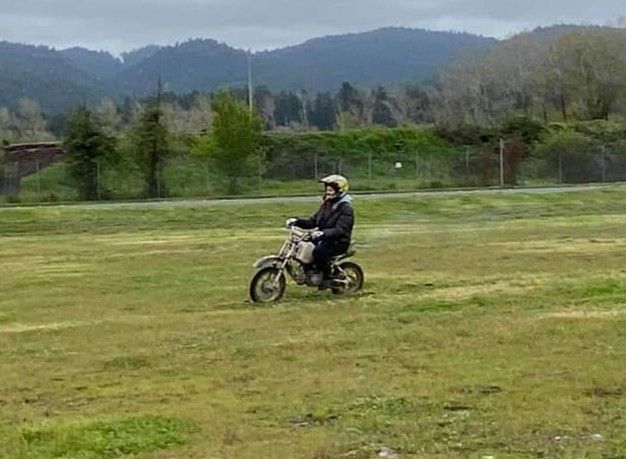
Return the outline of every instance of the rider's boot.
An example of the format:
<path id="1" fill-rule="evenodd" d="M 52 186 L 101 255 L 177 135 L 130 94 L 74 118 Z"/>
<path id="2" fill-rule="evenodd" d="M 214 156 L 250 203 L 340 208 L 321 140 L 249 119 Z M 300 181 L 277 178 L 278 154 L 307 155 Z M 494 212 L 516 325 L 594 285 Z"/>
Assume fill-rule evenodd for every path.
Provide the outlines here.
<path id="1" fill-rule="evenodd" d="M 332 285 L 333 279 L 334 277 L 330 267 L 327 268 L 329 269 L 324 269 L 323 272 L 323 279 L 319 286 L 318 285 L 318 290 L 324 290 L 330 288 Z"/>
<path id="2" fill-rule="evenodd" d="M 331 283 L 332 281 L 328 279 L 324 279 L 320 284 L 318 287 L 318 290 L 325 290 L 331 287 Z"/>

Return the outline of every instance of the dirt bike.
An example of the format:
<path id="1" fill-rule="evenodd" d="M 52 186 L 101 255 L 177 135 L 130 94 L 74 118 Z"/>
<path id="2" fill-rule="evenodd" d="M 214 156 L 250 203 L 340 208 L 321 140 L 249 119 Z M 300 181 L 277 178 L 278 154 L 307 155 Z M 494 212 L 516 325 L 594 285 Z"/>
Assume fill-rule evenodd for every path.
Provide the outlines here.
<path id="1" fill-rule="evenodd" d="M 331 271 L 333 275 L 331 279 L 325 279 L 322 271 L 316 268 L 313 262 L 313 252 L 315 245 L 311 239 L 311 232 L 294 226 L 290 226 L 288 235 L 281 248 L 277 254 L 262 257 L 253 264 L 254 272 L 249 283 L 249 294 L 252 301 L 265 303 L 278 301 L 285 294 L 287 273 L 297 285 L 303 285 L 314 287 L 328 286 L 333 294 L 352 294 L 362 289 L 364 281 L 364 275 L 360 266 L 353 262 L 343 260 L 356 254 L 353 242 L 346 252 L 332 258 L 331 263 Z"/>

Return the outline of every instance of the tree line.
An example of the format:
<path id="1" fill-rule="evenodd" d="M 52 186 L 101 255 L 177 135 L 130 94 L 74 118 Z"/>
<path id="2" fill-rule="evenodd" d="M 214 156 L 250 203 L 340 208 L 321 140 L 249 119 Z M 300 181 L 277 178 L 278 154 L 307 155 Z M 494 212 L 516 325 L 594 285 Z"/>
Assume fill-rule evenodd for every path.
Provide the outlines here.
<path id="1" fill-rule="evenodd" d="M 440 72 L 438 78 L 428 83 L 409 83 L 387 87 L 362 88 L 345 81 L 335 93 L 323 91 L 311 94 L 304 91 L 288 91 L 274 92 L 263 86 L 254 88 L 253 104 L 265 130 L 282 131 L 340 130 L 374 125 L 393 126 L 429 123 L 439 127 L 454 128 L 462 126 L 495 126 L 511 115 L 522 114 L 547 122 L 601 119 L 623 116 L 626 110 L 626 30 L 597 27 L 546 38 L 537 32 L 518 35 L 495 46 L 485 57 L 469 57 Z M 16 114 L 0 106 L 0 138 L 8 140 L 40 138 L 62 135 L 64 116 L 58 116 L 46 119 L 36 101 L 22 99 Z M 174 131 L 197 132 L 206 129 L 211 119 L 211 93 L 193 92 L 188 94 L 163 93 L 161 97 L 164 120 Z M 107 98 L 91 109 L 105 120 L 108 129 L 115 134 L 123 133 L 136 117 L 142 105 L 153 102 L 154 97 L 138 102 L 128 98 L 120 105 Z M 235 99 L 245 102 L 248 96 L 246 88 L 230 88 Z"/>
<path id="2" fill-rule="evenodd" d="M 253 112 L 248 111 L 247 88 L 232 88 L 214 93 L 197 92 L 181 95 L 157 90 L 153 96 L 137 102 L 128 98 L 121 104 L 105 98 L 97 106 L 82 105 L 66 116 L 47 118 L 36 101 L 22 98 L 15 113 L 0 106 L 0 138 L 4 144 L 25 141 L 63 138 L 68 157 L 68 167 L 82 199 L 98 198 L 107 191 L 97 188 L 99 170 L 108 165 L 132 164 L 140 168 L 145 178 L 144 196 L 151 197 L 167 195 L 166 184 L 161 179 L 161 170 L 168 158 L 187 155 L 206 157 L 223 176 L 228 191 L 237 192 L 238 178 L 259 170 L 263 158 L 261 132 L 300 133 L 323 131 L 345 131 L 377 125 L 388 127 L 432 125 L 441 138 L 457 145 L 485 145 L 491 150 L 499 135 L 514 139 L 509 150 L 510 166 L 536 151 L 562 161 L 555 151 L 568 148 L 580 155 L 599 148 L 599 143 L 614 145 L 617 152 L 626 137 L 623 127 L 613 128 L 614 134 L 586 132 L 580 123 L 598 120 L 621 119 L 626 109 L 626 31 L 621 29 L 593 28 L 544 38 L 536 33 L 522 34 L 500 44 L 484 57 L 467 60 L 445 70 L 430 84 L 411 84 L 365 89 L 346 82 L 335 93 L 273 92 L 262 86 L 253 91 Z"/>
<path id="3" fill-rule="evenodd" d="M 117 137 L 112 134 L 103 116 L 92 113 L 86 106 L 79 106 L 68 119 L 63 145 L 65 150 L 68 172 L 76 187 L 80 199 L 85 200 L 101 199 L 107 190 L 102 190 L 99 176 L 103 169 L 131 165 L 139 168 L 144 179 L 144 198 L 154 198 L 168 195 L 166 185 L 162 179 L 162 170 L 168 159 L 182 152 L 207 157 L 225 179 L 227 192 L 234 193 L 238 190 L 238 180 L 246 175 L 251 164 L 260 161 L 260 137 L 262 130 L 261 121 L 257 114 L 248 110 L 245 104 L 237 101 L 227 92 L 221 92 L 214 97 L 211 105 L 213 117 L 211 126 L 205 126 L 204 132 L 190 137 L 181 131 L 173 132 L 166 121 L 167 112 L 163 109 L 159 95 L 156 101 L 141 108 L 125 134 Z"/>

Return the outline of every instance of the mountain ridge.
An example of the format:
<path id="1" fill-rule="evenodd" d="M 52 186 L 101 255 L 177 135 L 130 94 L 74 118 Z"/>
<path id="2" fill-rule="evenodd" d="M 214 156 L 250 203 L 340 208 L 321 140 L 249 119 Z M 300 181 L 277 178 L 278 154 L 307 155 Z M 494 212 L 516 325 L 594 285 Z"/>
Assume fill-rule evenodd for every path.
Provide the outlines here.
<path id="1" fill-rule="evenodd" d="M 149 45 L 126 52 L 117 57 L 106 51 L 95 51 L 77 47 L 59 50 L 43 45 L 30 45 L 0 42 L 0 105 L 15 109 L 21 96 L 37 99 L 46 112 L 61 112 L 81 102 L 92 102 L 107 96 L 119 101 L 125 97 L 141 98 L 155 92 L 159 78 L 163 81 L 165 90 L 181 94 L 196 91 L 213 91 L 222 87 L 239 87 L 247 85 L 248 52 L 210 38 L 196 38 L 166 46 Z M 299 44 L 251 54 L 253 84 L 265 86 L 274 91 L 337 91 L 343 82 L 370 88 L 407 82 L 422 83 L 435 77 L 440 69 L 462 56 L 487 53 L 502 40 L 464 32 L 448 32 L 400 27 L 385 27 L 369 31 L 315 37 Z M 538 28 L 531 32 L 551 37 L 585 27 L 557 25 L 552 27 Z"/>

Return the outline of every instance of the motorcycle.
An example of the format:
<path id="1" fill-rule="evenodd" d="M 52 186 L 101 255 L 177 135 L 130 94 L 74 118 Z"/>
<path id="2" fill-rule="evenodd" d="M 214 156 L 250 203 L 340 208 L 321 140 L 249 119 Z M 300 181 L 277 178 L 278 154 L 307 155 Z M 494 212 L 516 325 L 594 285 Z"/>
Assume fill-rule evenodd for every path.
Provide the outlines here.
<path id="1" fill-rule="evenodd" d="M 298 285 L 305 285 L 311 287 L 319 287 L 327 285 L 333 294 L 342 295 L 355 293 L 362 289 L 364 281 L 363 271 L 358 264 L 344 260 L 354 255 L 356 251 L 353 242 L 346 252 L 331 259 L 332 279 L 328 280 L 324 278 L 324 273 L 313 265 L 313 252 L 315 245 L 311 240 L 311 232 L 294 226 L 290 226 L 288 235 L 277 254 L 261 257 L 253 265 L 254 271 L 249 284 L 249 294 L 252 301 L 262 303 L 276 302 L 282 298 L 286 288 L 286 274 Z"/>

